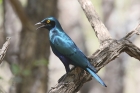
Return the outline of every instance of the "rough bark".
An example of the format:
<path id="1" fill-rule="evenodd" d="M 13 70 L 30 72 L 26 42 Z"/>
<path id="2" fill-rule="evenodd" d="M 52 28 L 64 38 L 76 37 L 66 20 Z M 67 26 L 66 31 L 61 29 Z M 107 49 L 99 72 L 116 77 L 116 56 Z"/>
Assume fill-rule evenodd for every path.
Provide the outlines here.
<path id="1" fill-rule="evenodd" d="M 91 63 L 95 66 L 97 70 L 99 70 L 113 60 L 119 56 L 122 52 L 126 52 L 128 54 L 132 57 L 136 58 L 136 59 L 140 60 L 140 48 L 139 48 L 132 43 L 132 42 L 127 39 L 127 37 L 119 40 L 115 40 L 108 45 L 110 46 L 107 46 L 100 50 L 97 50 L 93 55 L 89 57 L 89 61 L 91 61 Z M 78 68 L 74 68 L 71 72 L 67 74 L 65 78 L 49 91 L 49 93 L 74 93 L 78 91 L 84 83 L 90 80 L 91 78 L 91 76 L 83 71 L 83 70 L 77 67 Z"/>
<path id="2" fill-rule="evenodd" d="M 90 62 L 93 64 L 98 71 L 110 62 L 116 58 L 123 52 L 125 52 L 132 57 L 136 58 L 136 59 L 140 60 L 140 48 L 136 47 L 131 41 L 127 40 L 135 34 L 139 34 L 140 26 L 140 25 L 133 31 L 129 33 L 123 38 L 119 40 L 112 39 L 108 31 L 104 25 L 100 20 L 95 11 L 95 10 L 91 4 L 92 3 L 88 0 L 77 0 L 80 2 L 81 6 L 83 9 L 86 15 L 93 27 L 96 35 L 100 42 L 100 47 L 95 53 L 88 57 Z M 90 80 L 91 80 L 91 76 L 85 72 L 85 71 L 78 67 L 77 67 L 73 69 L 72 69 L 70 73 L 66 74 L 64 78 L 59 81 L 57 85 L 51 89 L 50 89 L 49 93 L 74 93 L 78 91 L 84 83 Z M 103 42 L 106 41 L 105 43 Z"/>

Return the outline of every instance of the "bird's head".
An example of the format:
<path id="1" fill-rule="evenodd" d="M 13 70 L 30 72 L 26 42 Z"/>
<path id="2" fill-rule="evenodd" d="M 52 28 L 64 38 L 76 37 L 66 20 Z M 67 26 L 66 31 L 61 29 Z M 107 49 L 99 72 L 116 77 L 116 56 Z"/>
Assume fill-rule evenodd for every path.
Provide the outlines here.
<path id="1" fill-rule="evenodd" d="M 55 27 L 56 23 L 58 23 L 57 19 L 53 17 L 48 17 L 42 20 L 42 21 L 35 24 L 36 25 L 42 25 L 37 28 L 37 29 L 44 28 L 48 29 L 49 30 Z"/>

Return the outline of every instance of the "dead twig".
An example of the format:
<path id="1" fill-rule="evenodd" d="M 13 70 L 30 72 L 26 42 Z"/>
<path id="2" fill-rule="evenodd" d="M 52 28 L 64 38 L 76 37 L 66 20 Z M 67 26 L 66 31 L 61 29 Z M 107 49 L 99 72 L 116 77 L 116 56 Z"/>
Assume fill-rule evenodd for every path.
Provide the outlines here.
<path id="1" fill-rule="evenodd" d="M 8 49 L 10 43 L 10 39 L 12 38 L 8 37 L 6 41 L 3 45 L 2 49 L 0 49 L 0 65 L 2 62 L 4 57 L 5 57 L 7 49 Z"/>

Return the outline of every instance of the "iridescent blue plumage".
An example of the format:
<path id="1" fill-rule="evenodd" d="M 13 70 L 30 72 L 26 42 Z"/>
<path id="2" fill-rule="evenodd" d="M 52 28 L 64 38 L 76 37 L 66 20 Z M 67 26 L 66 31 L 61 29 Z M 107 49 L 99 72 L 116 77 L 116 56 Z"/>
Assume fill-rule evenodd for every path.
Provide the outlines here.
<path id="1" fill-rule="evenodd" d="M 88 72 L 100 83 L 104 86 L 106 87 L 105 83 L 104 83 L 96 73 L 97 72 L 95 68 L 91 65 L 87 58 L 79 49 L 72 40 L 63 30 L 60 24 L 56 18 L 52 17 L 47 17 L 49 18 L 46 18 L 40 22 L 36 24 L 43 24 L 40 28 L 45 28 L 49 30 L 49 38 L 51 47 L 53 52 L 63 63 L 65 67 L 67 73 L 68 72 L 70 71 L 69 64 L 71 64 L 75 66 L 78 66 L 82 68 Z"/>

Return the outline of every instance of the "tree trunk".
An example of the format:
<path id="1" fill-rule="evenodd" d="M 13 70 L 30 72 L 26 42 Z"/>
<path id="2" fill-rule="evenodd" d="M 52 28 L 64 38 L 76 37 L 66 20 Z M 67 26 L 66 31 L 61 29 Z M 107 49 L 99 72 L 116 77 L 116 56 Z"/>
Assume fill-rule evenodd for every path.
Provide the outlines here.
<path id="1" fill-rule="evenodd" d="M 26 13 L 18 0 L 10 0 L 12 7 L 13 7 L 22 24 L 22 28 L 21 32 L 19 29 L 19 34 L 14 30 L 18 27 L 20 27 L 16 25 L 20 22 L 15 22 L 16 16 L 14 20 L 9 18 L 11 18 L 11 14 L 14 14 L 13 11 L 7 11 L 13 8 L 9 8 L 5 7 L 5 27 L 7 33 L 5 34 L 8 36 L 17 35 L 17 38 L 12 37 L 13 43 L 12 45 L 16 45 L 14 44 L 15 42 L 13 41 L 17 41 L 18 43 L 16 47 L 14 48 L 18 50 L 17 51 L 15 55 L 14 52 L 15 52 L 12 47 L 11 51 L 9 54 L 10 56 L 8 61 L 11 63 L 11 66 L 18 68 L 15 73 L 13 72 L 15 75 L 15 79 L 16 87 L 15 92 L 18 93 L 45 93 L 47 92 L 48 74 L 48 59 L 50 52 L 48 37 L 48 32 L 46 31 L 36 31 L 34 25 L 35 23 L 40 21 L 46 17 L 52 15 L 50 16 L 54 16 L 56 13 L 56 5 L 56 1 L 54 0 L 47 0 L 49 1 L 43 0 L 28 0 L 26 9 Z M 15 56 L 16 54 L 16 59 L 18 59 L 16 62 L 16 64 L 13 64 L 15 61 L 9 59 L 12 59 L 12 56 Z M 8 32 L 10 29 L 11 33 L 16 33 L 14 34 L 8 35 Z M 6 1 L 5 5 L 6 7 L 7 1 L 9 4 L 9 0 L 4 0 Z M 15 25 L 11 25 L 12 22 L 16 23 L 18 23 Z M 14 28 L 12 29 L 12 31 L 10 27 Z M 9 28 L 7 27 L 9 24 Z M 9 13 L 9 15 L 6 14 Z"/>

